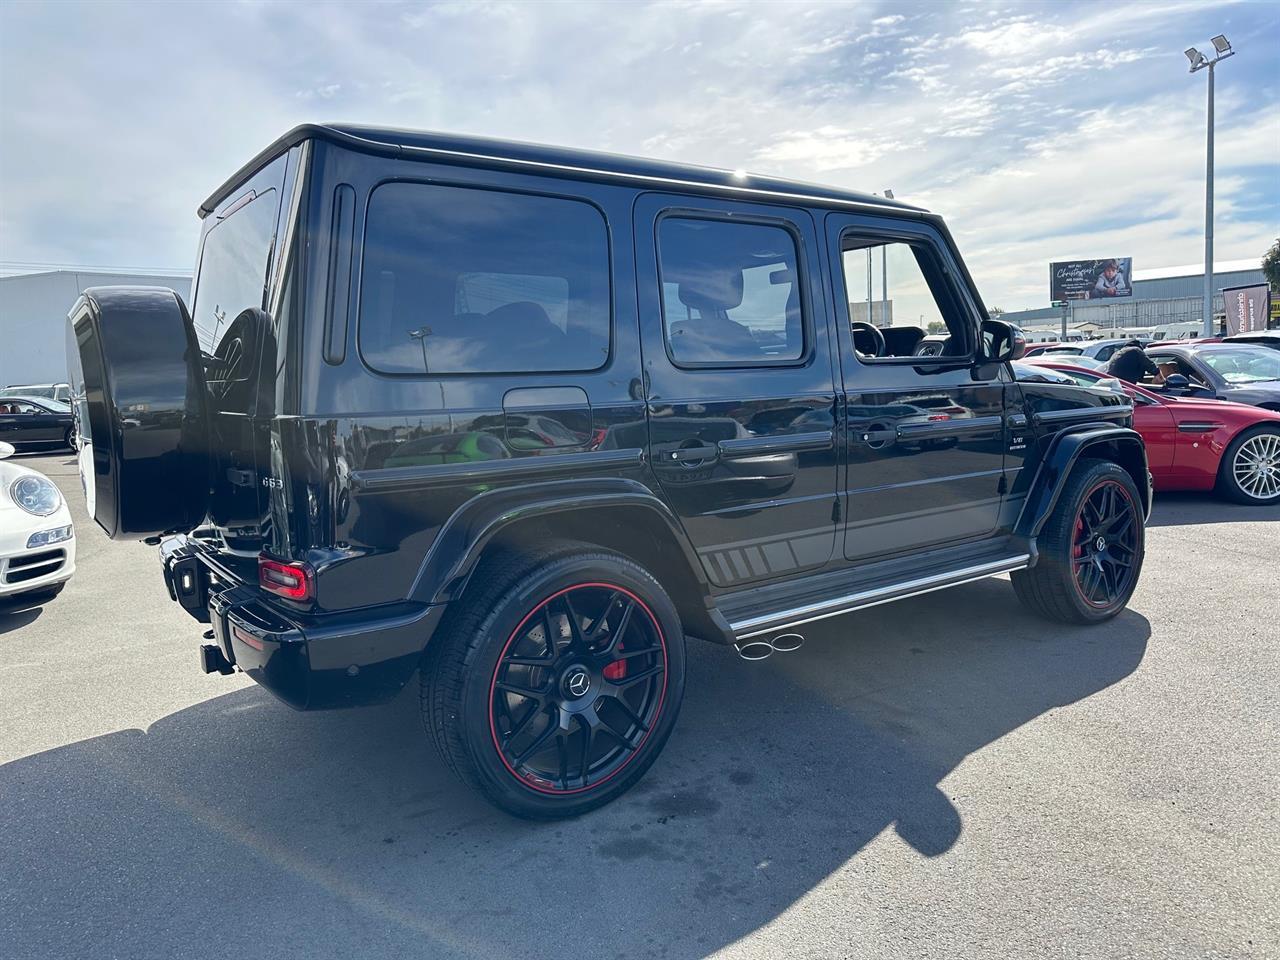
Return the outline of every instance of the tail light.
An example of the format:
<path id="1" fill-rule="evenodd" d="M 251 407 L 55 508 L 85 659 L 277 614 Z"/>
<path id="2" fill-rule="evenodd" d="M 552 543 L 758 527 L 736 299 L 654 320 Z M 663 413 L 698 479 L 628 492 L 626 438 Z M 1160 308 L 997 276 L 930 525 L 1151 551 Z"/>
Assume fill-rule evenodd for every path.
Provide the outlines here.
<path id="1" fill-rule="evenodd" d="M 262 589 L 282 597 L 298 602 L 307 602 L 314 598 L 314 572 L 308 564 L 301 562 L 286 563 L 260 556 L 258 569 L 259 573 L 259 584 Z"/>

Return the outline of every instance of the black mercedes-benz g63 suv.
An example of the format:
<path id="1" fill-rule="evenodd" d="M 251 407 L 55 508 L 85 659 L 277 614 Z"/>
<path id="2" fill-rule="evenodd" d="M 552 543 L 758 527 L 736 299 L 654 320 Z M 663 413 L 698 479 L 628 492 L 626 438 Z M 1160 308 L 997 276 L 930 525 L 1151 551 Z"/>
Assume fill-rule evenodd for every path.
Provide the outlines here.
<path id="1" fill-rule="evenodd" d="M 851 192 L 694 167 L 528 145 L 389 129 L 308 125 L 289 131 L 206 199 L 192 306 L 161 288 L 89 289 L 70 312 L 72 375 L 88 509 L 111 537 L 157 541 L 170 596 L 208 629 L 200 657 L 205 672 L 242 671 L 300 710 L 388 700 L 418 674 L 424 723 L 450 768 L 503 809 L 530 818 L 574 815 L 617 797 L 645 773 L 671 732 L 684 693 L 686 636 L 757 658 L 798 646 L 806 623 L 1003 572 L 1029 607 L 1058 621 L 1097 623 L 1124 608 L 1140 572 L 1150 496 L 1145 451 L 1122 393 L 1012 376 L 1023 345 L 1009 325 L 991 320 L 942 220 L 910 205 Z M 927 331 L 947 336 L 936 356 L 915 355 Z"/>

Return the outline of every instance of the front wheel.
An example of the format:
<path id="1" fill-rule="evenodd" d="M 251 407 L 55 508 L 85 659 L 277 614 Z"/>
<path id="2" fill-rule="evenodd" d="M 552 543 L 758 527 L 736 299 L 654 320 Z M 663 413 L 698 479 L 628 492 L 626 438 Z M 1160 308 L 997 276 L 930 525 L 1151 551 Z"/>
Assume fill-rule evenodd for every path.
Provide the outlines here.
<path id="1" fill-rule="evenodd" d="M 1076 465 L 1038 540 L 1039 558 L 1035 567 L 1010 574 L 1018 598 L 1032 610 L 1049 619 L 1065 623 L 1088 624 L 1111 619 L 1125 607 L 1136 586 L 1144 557 L 1145 535 L 1141 496 L 1128 471 L 1111 461 L 1085 460 Z"/>
<path id="2" fill-rule="evenodd" d="M 1224 496 L 1239 503 L 1254 505 L 1280 504 L 1280 429 L 1269 424 L 1243 432 L 1233 440 L 1224 453 L 1219 469 L 1218 490 Z"/>
<path id="3" fill-rule="evenodd" d="M 447 764 L 465 781 L 502 809 L 520 817 L 547 819 L 575 816 L 611 801 L 635 784 L 658 756 L 674 725 L 684 688 L 684 642 L 678 615 L 662 587 L 642 568 L 623 556 L 581 545 L 551 550 L 538 557 L 514 556 L 478 569 L 456 612 L 429 645 L 422 676 L 423 720 Z"/>

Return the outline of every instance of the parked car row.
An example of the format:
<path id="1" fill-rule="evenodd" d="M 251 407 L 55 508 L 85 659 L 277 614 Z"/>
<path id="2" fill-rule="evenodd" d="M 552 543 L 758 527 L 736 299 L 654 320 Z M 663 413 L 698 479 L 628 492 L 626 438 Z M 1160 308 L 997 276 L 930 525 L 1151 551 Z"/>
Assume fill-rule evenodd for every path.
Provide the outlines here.
<path id="1" fill-rule="evenodd" d="M 1108 379 L 1105 373 L 1083 367 L 1072 358 L 1041 356 L 1014 365 L 1019 379 L 1024 382 L 1058 376 L 1065 381 L 1094 386 L 1111 383 L 1126 394 L 1134 403 L 1134 425 L 1145 441 L 1153 485 L 1156 491 L 1214 491 L 1226 498 L 1253 506 L 1280 503 L 1280 411 L 1207 398 L 1173 396 L 1137 385 Z"/>

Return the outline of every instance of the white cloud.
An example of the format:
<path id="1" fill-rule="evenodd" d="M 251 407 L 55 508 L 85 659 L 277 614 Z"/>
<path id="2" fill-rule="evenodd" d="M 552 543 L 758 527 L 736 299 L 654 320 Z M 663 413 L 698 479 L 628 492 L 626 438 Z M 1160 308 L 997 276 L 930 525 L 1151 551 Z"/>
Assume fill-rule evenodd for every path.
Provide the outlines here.
<path id="1" fill-rule="evenodd" d="M 1123 250 L 1147 267 L 1198 259 L 1203 165 L 1203 82 L 1186 76 L 1181 37 L 1205 34 L 1209 22 L 1198 5 L 1110 7 L 1005 3 L 1000 10 L 872 1 L 855 5 L 669 4 L 604 7 L 572 4 L 302 5 L 287 4 L 6 6 L 0 38 L 0 259 L 175 266 L 191 262 L 198 229 L 194 206 L 242 162 L 295 123 L 329 119 L 447 130 L 618 151 L 831 182 L 865 191 L 893 187 L 900 197 L 947 213 L 987 297 L 1010 309 L 1043 301 L 1044 263 L 1064 251 Z M 1280 185 L 1280 89 L 1260 60 L 1243 52 L 1219 72 L 1219 248 L 1222 258 L 1253 256 L 1275 231 Z M 1254 32 L 1249 51 L 1280 44 L 1280 15 L 1248 4 L 1231 13 Z"/>
<path id="2" fill-rule="evenodd" d="M 789 131 L 779 135 L 775 141 L 756 152 L 754 159 L 773 168 L 784 168 L 800 163 L 817 171 L 853 170 L 864 167 L 900 145 L 876 136 L 829 126 L 810 131 Z"/>

